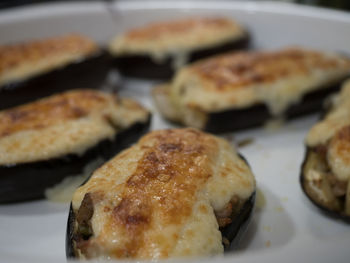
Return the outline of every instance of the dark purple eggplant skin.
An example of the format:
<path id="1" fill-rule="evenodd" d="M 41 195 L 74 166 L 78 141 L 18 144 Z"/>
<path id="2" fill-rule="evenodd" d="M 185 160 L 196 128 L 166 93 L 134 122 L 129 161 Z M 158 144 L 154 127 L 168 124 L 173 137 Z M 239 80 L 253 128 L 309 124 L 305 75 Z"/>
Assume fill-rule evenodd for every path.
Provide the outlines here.
<path id="1" fill-rule="evenodd" d="M 350 216 L 345 215 L 340 213 L 336 211 L 331 210 L 326 207 L 325 207 L 318 203 L 308 195 L 305 184 L 306 184 L 306 182 L 303 171 L 307 161 L 307 158 L 309 154 L 312 150 L 310 147 L 306 147 L 305 152 L 305 156 L 301 167 L 299 179 L 299 182 L 301 186 L 302 190 L 306 196 L 311 202 L 314 205 L 325 215 L 331 218 L 339 220 L 343 220 L 345 222 L 350 224 Z"/>
<path id="2" fill-rule="evenodd" d="M 234 249 L 238 247 L 240 241 L 246 232 L 252 217 L 255 206 L 256 191 L 255 190 L 250 197 L 243 205 L 238 214 L 234 216 L 231 224 L 223 228 L 220 228 L 223 238 L 225 238 L 229 241 L 229 245 L 223 243 L 225 252 L 233 251 Z"/>
<path id="3" fill-rule="evenodd" d="M 61 92 L 73 89 L 98 89 L 102 85 L 106 78 L 111 65 L 111 58 L 106 51 L 101 51 L 81 61 L 74 62 L 46 73 L 21 81 L 7 84 L 0 87 L 0 110 L 13 107 Z"/>
<path id="4" fill-rule="evenodd" d="M 167 80 L 171 79 L 175 72 L 175 71 L 172 65 L 174 60 L 170 57 L 166 58 L 163 63 L 156 63 L 150 56 L 142 55 L 124 55 L 122 56 L 114 56 L 113 62 L 113 66 L 123 75 L 129 77 L 139 78 L 146 79 L 163 80 Z M 245 36 L 240 39 L 225 43 L 211 48 L 196 50 L 192 51 L 189 55 L 189 63 L 207 57 L 226 52 L 236 50 L 249 48 L 250 37 L 247 33 Z"/>
<path id="5" fill-rule="evenodd" d="M 44 193 L 46 189 L 55 185 L 63 180 L 67 176 L 78 175 L 82 173 L 85 166 L 90 162 L 98 158 L 101 158 L 106 161 L 122 150 L 126 148 L 136 141 L 149 130 L 150 122 L 150 118 L 144 123 L 139 122 L 124 130 L 117 134 L 113 140 L 103 140 L 88 150 L 81 156 L 70 154 L 58 158 L 29 163 L 20 164 L 9 166 L 0 166 L 0 204 L 4 204 L 34 200 L 44 198 Z"/>
<path id="6" fill-rule="evenodd" d="M 78 257 L 75 252 L 74 245 L 74 241 L 75 237 L 74 228 L 76 217 L 75 219 L 75 214 L 72 207 L 72 202 L 70 205 L 68 218 L 67 223 L 66 235 L 65 242 L 65 247 L 66 255 L 67 259 L 72 259 L 70 260 L 77 259 Z"/>
<path id="7" fill-rule="evenodd" d="M 215 133 L 221 133 L 240 130 L 257 127 L 263 125 L 267 121 L 273 118 L 266 105 L 264 104 L 257 104 L 248 108 L 236 110 L 230 110 L 213 113 L 208 113 L 208 120 L 203 129 L 208 132 Z M 316 112 L 322 110 L 322 108 L 325 98 L 334 93 L 339 91 L 342 83 L 348 76 L 338 81 L 338 82 L 326 87 L 308 93 L 304 95 L 301 101 L 289 107 L 286 111 L 283 117 L 288 120 Z"/>
<path id="8" fill-rule="evenodd" d="M 229 244 L 225 244 L 223 241 L 224 249 L 225 253 L 233 250 L 238 247 L 240 241 L 244 235 L 248 227 L 252 217 L 255 207 L 256 191 L 254 191 L 248 199 L 242 206 L 239 212 L 231 215 L 232 221 L 228 226 L 218 229 L 222 232 L 222 237 L 229 241 Z M 74 245 L 74 241 L 80 238 L 76 233 L 74 226 L 75 226 L 76 216 L 74 212 L 71 203 L 68 216 L 65 245 L 66 247 L 66 255 L 67 259 L 78 259 L 78 255 L 76 255 Z M 240 154 L 239 155 L 249 167 L 249 165 L 245 158 Z M 88 239 L 88 237 L 84 237 L 84 239 Z"/>

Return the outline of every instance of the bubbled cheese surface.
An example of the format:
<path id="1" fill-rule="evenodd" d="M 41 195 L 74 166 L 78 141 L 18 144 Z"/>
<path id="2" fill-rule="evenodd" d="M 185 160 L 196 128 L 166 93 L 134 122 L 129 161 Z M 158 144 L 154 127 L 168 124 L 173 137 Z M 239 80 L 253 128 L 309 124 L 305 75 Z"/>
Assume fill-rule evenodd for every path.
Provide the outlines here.
<path id="1" fill-rule="evenodd" d="M 175 55 L 181 53 L 185 54 L 193 50 L 202 49 L 222 44 L 240 38 L 246 34 L 242 27 L 232 20 L 224 18 L 212 17 L 214 18 L 190 18 L 165 22 L 154 23 L 138 28 L 132 30 L 112 40 L 109 47 L 110 51 L 115 55 L 133 54 L 136 55 L 150 55 L 156 60 L 160 60 L 170 55 Z"/>
<path id="2" fill-rule="evenodd" d="M 148 116 L 148 112 L 135 102 L 128 99 L 119 99 L 110 94 L 91 90 L 75 90 L 68 92 L 56 95 L 21 106 L 6 110 L 0 112 L 0 165 L 11 165 L 30 162 L 43 161 L 53 158 L 57 158 L 69 154 L 82 154 L 88 149 L 103 140 L 108 139 L 112 140 L 118 131 L 127 127 L 138 121 L 142 122 L 147 120 Z"/>
<path id="3" fill-rule="evenodd" d="M 78 62 L 91 55 L 99 51 L 98 46 L 90 39 L 84 36 L 73 34 L 58 37 L 17 44 L 0 46 L 0 86 L 5 84 L 24 80 L 28 78 L 36 76 L 64 66 L 68 64 Z"/>
<path id="4" fill-rule="evenodd" d="M 183 123 L 191 125 L 192 119 L 186 121 L 185 116 L 236 109 L 246 108 L 259 103 L 265 104 L 273 115 L 281 116 L 288 107 L 300 101 L 304 94 L 332 84 L 349 75 L 350 71 L 350 60 L 337 55 L 298 48 L 288 48 L 276 51 L 258 52 L 254 51 L 229 53 L 200 61 L 186 67 L 178 72 L 170 85 L 169 95 L 172 106 L 179 116 L 183 116 Z"/>
<path id="5" fill-rule="evenodd" d="M 248 166 L 237 154 L 227 141 L 201 132 L 193 129 L 177 129 L 173 130 L 154 131 L 145 136 L 135 145 L 121 153 L 97 170 L 86 184 L 82 186 L 75 192 L 72 203 L 73 209 L 77 212 L 85 194 L 89 193 L 93 203 L 94 211 L 91 221 L 93 232 L 83 252 L 86 258 L 115 258 L 156 259 L 174 257 L 183 257 L 202 256 L 223 253 L 222 239 L 214 212 L 223 209 L 234 196 L 244 200 L 250 197 L 255 188 L 255 180 Z"/>

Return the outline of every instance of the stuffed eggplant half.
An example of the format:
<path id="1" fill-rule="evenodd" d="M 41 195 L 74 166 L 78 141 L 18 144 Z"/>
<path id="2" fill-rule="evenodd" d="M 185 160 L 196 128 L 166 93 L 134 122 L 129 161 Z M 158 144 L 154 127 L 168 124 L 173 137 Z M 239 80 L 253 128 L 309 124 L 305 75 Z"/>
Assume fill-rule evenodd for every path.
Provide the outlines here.
<path id="1" fill-rule="evenodd" d="M 189 18 L 166 22 L 162 22 L 151 24 L 131 30 L 125 34 L 115 37 L 111 42 L 108 49 L 114 58 L 114 65 L 122 74 L 133 77 L 157 79 L 167 79 L 171 78 L 175 70 L 187 63 L 193 61 L 216 54 L 233 50 L 247 47 L 249 42 L 249 36 L 245 29 L 234 21 L 226 18 L 215 17 L 209 18 Z"/>
<path id="2" fill-rule="evenodd" d="M 67 258 L 92 259 L 158 259 L 203 256 L 223 253 L 243 232 L 253 209 L 255 192 L 255 179 L 248 165 L 237 153 L 227 141 L 191 128 L 153 131 L 142 138 L 137 144 L 122 152 L 92 174 L 89 180 L 74 193 L 68 221 L 66 248 Z"/>
<path id="3" fill-rule="evenodd" d="M 327 95 L 338 90 L 342 81 L 350 74 L 350 60 L 334 54 L 326 53 L 298 48 L 287 48 L 282 50 L 261 52 L 254 51 L 229 53 L 200 61 L 186 67 L 178 72 L 170 84 L 160 85 L 153 90 L 153 96 L 158 109 L 166 119 L 188 126 L 194 127 L 212 132 L 224 132 L 248 128 L 264 124 L 265 122 L 274 118 L 291 118 L 321 109 L 323 100 Z"/>
<path id="4" fill-rule="evenodd" d="M 75 90 L 42 99 L 32 103 L 6 110 L 0 112 L 0 203 L 4 203 L 42 198 L 46 189 L 55 185 L 68 176 L 81 174 L 86 166 L 99 159 L 105 161 L 135 140 L 147 130 L 150 119 L 150 113 L 132 99 L 122 99 L 110 94 L 91 90 Z"/>
<path id="5" fill-rule="evenodd" d="M 84 36 L 73 34 L 58 37 L 39 40 L 17 44 L 0 46 L 0 109 L 9 108 L 60 92 L 78 87 L 86 89 L 94 89 L 99 88 L 105 79 L 109 68 L 109 64 L 110 60 L 106 52 L 102 51 L 93 41 Z"/>
<path id="6" fill-rule="evenodd" d="M 310 200 L 320 208 L 332 215 L 350 222 L 350 116 L 350 81 L 347 81 L 343 87 L 339 95 L 333 98 L 323 119 L 313 127 L 309 132 L 306 139 L 306 156 L 302 166 L 301 177 L 301 182 L 302 188 Z"/>

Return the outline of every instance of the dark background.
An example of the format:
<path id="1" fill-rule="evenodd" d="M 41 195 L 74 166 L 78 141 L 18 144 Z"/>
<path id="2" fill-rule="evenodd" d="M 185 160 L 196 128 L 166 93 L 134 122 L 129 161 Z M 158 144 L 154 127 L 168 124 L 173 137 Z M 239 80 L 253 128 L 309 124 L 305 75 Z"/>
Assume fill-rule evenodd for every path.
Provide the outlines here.
<path id="1" fill-rule="evenodd" d="M 285 0 L 282 2 L 294 2 L 303 4 L 308 5 L 320 6 L 325 7 L 349 11 L 350 9 L 350 0 Z M 23 5 L 27 5 L 33 3 L 53 2 L 57 2 L 62 0 L 0 0 L 0 8 L 10 8 Z M 109 0 L 105 0 L 103 1 L 107 1 Z"/>

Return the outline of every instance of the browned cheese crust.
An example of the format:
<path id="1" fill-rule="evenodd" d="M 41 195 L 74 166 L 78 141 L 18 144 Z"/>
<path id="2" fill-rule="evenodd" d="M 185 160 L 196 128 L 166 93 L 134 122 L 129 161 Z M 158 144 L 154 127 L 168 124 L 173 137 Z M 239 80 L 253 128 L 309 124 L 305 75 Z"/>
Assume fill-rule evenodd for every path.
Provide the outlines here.
<path id="1" fill-rule="evenodd" d="M 229 19 L 215 17 L 217 18 L 189 18 L 181 20 L 154 23 L 147 26 L 141 28 L 133 29 L 126 33 L 126 38 L 137 40 L 145 40 L 143 39 L 153 40 L 158 38 L 166 34 L 171 35 L 182 35 L 185 33 L 193 31 L 199 27 L 211 27 L 219 29 L 231 28 L 234 23 Z"/>
<path id="2" fill-rule="evenodd" d="M 135 101 L 125 98 L 119 98 L 116 96 L 108 93 L 92 90 L 75 90 L 58 94 L 27 104 L 6 110 L 0 111 L 0 165 L 37 161 L 44 159 L 55 158 L 62 155 L 72 153 L 81 154 L 87 149 L 104 139 L 113 139 L 117 132 L 138 122 L 145 123 L 149 117 L 148 111 Z"/>
<path id="3" fill-rule="evenodd" d="M 350 110 L 350 83 L 348 80 L 343 86 L 341 92 L 331 100 L 331 106 L 327 113 L 322 120 L 312 127 L 307 136 L 306 141 L 308 152 L 303 169 L 303 183 L 307 194 L 319 205 L 327 209 L 349 217 L 350 213 L 350 120 L 349 116 Z"/>
<path id="4" fill-rule="evenodd" d="M 11 81 L 19 81 L 32 75 L 36 75 L 42 72 L 46 72 L 56 67 L 63 66 L 73 61 L 78 60 L 95 53 L 99 50 L 98 46 L 90 39 L 84 36 L 76 34 L 63 35 L 65 36 L 49 38 L 41 40 L 30 41 L 19 44 L 4 45 L 0 46 L 0 86 Z"/>
<path id="5" fill-rule="evenodd" d="M 42 100 L 0 112 L 0 138 L 22 131 L 29 130 L 39 130 L 64 121 L 72 120 L 81 118 L 89 114 L 94 111 L 103 109 L 108 103 L 108 99 L 101 93 L 90 90 L 78 90 L 50 97 L 52 98 Z"/>
<path id="6" fill-rule="evenodd" d="M 223 140 L 193 129 L 173 130 L 155 131 L 143 137 L 138 144 L 120 154 L 95 172 L 91 179 L 83 186 L 78 189 L 73 198 L 73 207 L 79 217 L 86 198 L 91 199 L 94 207 L 94 217 L 90 213 L 93 236 L 88 240 L 77 239 L 77 247 L 86 258 L 98 257 L 107 258 L 166 258 L 176 256 L 186 256 L 219 253 L 223 251 L 221 236 L 213 209 L 217 212 L 220 219 L 220 226 L 230 224 L 227 212 L 232 212 L 232 204 L 238 203 L 234 199 L 246 200 L 251 194 L 255 185 L 254 180 L 247 165 L 233 152 L 231 147 Z"/>

